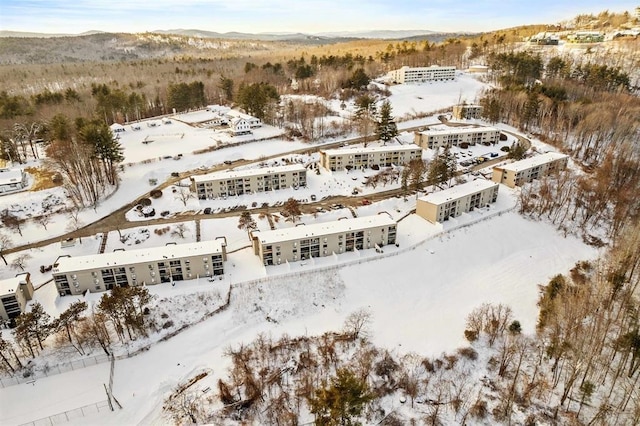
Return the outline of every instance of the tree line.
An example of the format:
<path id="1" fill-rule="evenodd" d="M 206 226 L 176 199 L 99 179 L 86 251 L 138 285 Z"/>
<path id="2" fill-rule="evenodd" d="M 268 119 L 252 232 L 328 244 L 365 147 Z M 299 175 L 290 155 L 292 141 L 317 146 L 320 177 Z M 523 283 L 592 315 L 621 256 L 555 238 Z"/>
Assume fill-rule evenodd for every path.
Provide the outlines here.
<path id="1" fill-rule="evenodd" d="M 15 374 L 27 368 L 26 358 L 36 358 L 45 348 L 44 341 L 50 338 L 56 341 L 56 345 L 70 347 L 80 355 L 85 355 L 96 349 L 102 350 L 107 355 L 111 354 L 111 346 L 114 341 L 124 342 L 148 335 L 149 327 L 153 326 L 146 318 L 149 312 L 148 307 L 153 298 L 145 287 L 116 287 L 110 292 L 104 294 L 95 308 L 89 313 L 87 303 L 83 301 L 74 302 L 56 318 L 52 319 L 39 302 L 33 303 L 28 310 L 14 319 L 13 340 L 4 339 L 0 333 L 0 369 Z"/>

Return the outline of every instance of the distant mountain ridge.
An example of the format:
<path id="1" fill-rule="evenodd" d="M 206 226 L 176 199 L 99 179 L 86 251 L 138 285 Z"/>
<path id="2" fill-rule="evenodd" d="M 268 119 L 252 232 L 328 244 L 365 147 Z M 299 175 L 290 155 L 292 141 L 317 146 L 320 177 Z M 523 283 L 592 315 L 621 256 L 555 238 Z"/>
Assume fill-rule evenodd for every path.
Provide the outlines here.
<path id="1" fill-rule="evenodd" d="M 196 29 L 176 29 L 162 30 L 158 29 L 148 32 L 167 35 L 173 34 L 184 36 L 204 38 L 246 40 L 281 41 L 312 40 L 322 40 L 333 41 L 337 39 L 400 39 L 424 36 L 449 35 L 454 37 L 456 33 L 446 33 L 427 30 L 381 30 L 359 31 L 344 31 L 313 33 L 266 32 L 260 33 L 226 32 L 225 33 Z M 6 37 L 27 38 L 45 38 L 82 36 L 105 33 L 101 31 L 89 31 L 79 34 L 61 33 L 57 34 L 49 33 L 25 32 L 0 30 L 0 38 Z"/>
<path id="2" fill-rule="evenodd" d="M 66 37 L 75 37 L 105 33 L 102 31 L 93 30 L 80 33 L 76 34 L 66 33 L 49 33 L 27 32 L 18 31 L 0 30 L 0 38 L 6 37 L 27 38 L 43 38 Z"/>

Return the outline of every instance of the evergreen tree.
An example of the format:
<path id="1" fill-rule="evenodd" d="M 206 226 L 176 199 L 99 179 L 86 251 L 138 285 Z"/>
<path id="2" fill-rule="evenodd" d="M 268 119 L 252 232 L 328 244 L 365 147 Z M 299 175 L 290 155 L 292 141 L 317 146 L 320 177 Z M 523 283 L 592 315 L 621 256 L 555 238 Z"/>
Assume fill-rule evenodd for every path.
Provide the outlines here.
<path id="1" fill-rule="evenodd" d="M 229 102 L 233 100 L 234 92 L 234 83 L 233 79 L 225 77 L 223 74 L 220 78 L 220 81 L 218 87 L 221 89 L 226 101 Z"/>
<path id="2" fill-rule="evenodd" d="M 397 125 L 393 119 L 392 114 L 392 107 L 389 101 L 385 100 L 382 104 L 380 110 L 379 117 L 377 123 L 376 134 L 377 138 L 385 143 L 389 141 L 398 135 Z"/>
<path id="3" fill-rule="evenodd" d="M 427 164 L 421 159 L 413 159 L 407 164 L 405 168 L 408 169 L 408 180 L 412 188 L 416 191 L 420 189 L 422 185 L 424 176 L 427 171 Z"/>
<path id="4" fill-rule="evenodd" d="M 276 88 L 268 83 L 261 82 L 248 85 L 242 84 L 239 88 L 236 96 L 236 100 L 238 103 L 247 113 L 264 121 L 268 114 L 270 106 L 279 101 L 280 98 Z"/>
<path id="5" fill-rule="evenodd" d="M 368 145 L 368 138 L 375 123 L 376 111 L 376 103 L 375 98 L 367 94 L 365 94 L 358 97 L 355 102 L 356 106 L 355 116 L 355 120 L 358 125 L 360 133 L 363 136 L 365 148 Z"/>
<path id="6" fill-rule="evenodd" d="M 83 125 L 79 130 L 81 140 L 92 147 L 95 157 L 100 163 L 109 184 L 115 185 L 117 180 L 117 165 L 124 160 L 123 150 L 118 140 L 113 135 L 109 127 L 104 122 L 98 121 L 93 121 Z"/>
<path id="7" fill-rule="evenodd" d="M 508 157 L 515 160 L 519 160 L 523 159 L 526 153 L 526 148 L 519 142 L 514 142 L 511 146 L 509 150 Z"/>
<path id="8" fill-rule="evenodd" d="M 434 185 L 438 186 L 451 180 L 455 175 L 457 166 L 455 158 L 450 152 L 450 148 L 448 145 L 443 149 L 442 153 L 438 152 L 432 160 L 429 167 L 427 181 L 427 185 Z"/>
<path id="9" fill-rule="evenodd" d="M 83 312 L 87 309 L 87 303 L 83 301 L 76 301 L 69 306 L 65 311 L 60 314 L 59 318 L 53 321 L 52 328 L 58 332 L 63 331 L 66 333 L 69 343 L 73 344 L 72 333 Z M 83 352 L 81 347 L 77 347 L 78 352 L 82 354 Z"/>
<path id="10" fill-rule="evenodd" d="M 35 338 L 38 343 L 39 349 L 43 349 L 42 343 L 50 333 L 51 329 L 50 324 L 50 317 L 44 310 L 41 304 L 37 302 L 32 305 L 31 311 L 20 314 L 16 319 L 16 328 L 14 331 L 17 339 L 26 343 L 31 354 L 34 355 L 31 339 Z"/>
<path id="11" fill-rule="evenodd" d="M 359 424 L 353 419 L 360 416 L 366 405 L 373 399 L 373 395 L 369 391 L 365 381 L 357 377 L 354 373 L 347 369 L 338 369 L 336 377 L 331 379 L 330 383 L 315 391 L 315 395 L 309 399 L 310 411 L 316 416 L 315 425 L 331 426 L 335 425 L 348 426 Z"/>
<path id="12" fill-rule="evenodd" d="M 346 88 L 352 88 L 358 90 L 367 87 L 370 81 L 369 77 L 362 68 L 357 68 L 353 73 L 351 77 L 347 80 L 346 84 Z"/>

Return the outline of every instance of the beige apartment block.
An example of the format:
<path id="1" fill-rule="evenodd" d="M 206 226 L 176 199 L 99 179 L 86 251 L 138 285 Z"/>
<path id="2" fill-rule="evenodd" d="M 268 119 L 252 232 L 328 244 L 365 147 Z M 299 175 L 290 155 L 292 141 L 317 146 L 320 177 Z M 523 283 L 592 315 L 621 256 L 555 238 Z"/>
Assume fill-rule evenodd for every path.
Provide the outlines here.
<path id="1" fill-rule="evenodd" d="M 86 292 L 99 292 L 109 290 L 117 286 L 125 287 L 130 286 L 150 285 L 202 278 L 222 278 L 224 271 L 223 263 L 226 259 L 226 244 L 221 238 L 211 241 L 183 244 L 170 244 L 165 246 L 127 251 L 122 250 L 109 253 L 75 257 L 60 257 L 54 266 L 53 277 L 60 295 L 74 295 Z"/>
<path id="2" fill-rule="evenodd" d="M 473 211 L 474 209 L 487 206 L 497 200 L 499 184 L 494 182 L 483 179 L 478 179 L 463 184 L 418 198 L 416 206 L 416 214 L 425 219 L 433 223 L 446 221 L 450 218 L 459 216 L 463 213 Z"/>
<path id="3" fill-rule="evenodd" d="M 24 273 L 8 279 L 0 280 L 0 319 L 9 321 L 14 319 L 24 312 L 28 301 L 32 299 L 34 291 L 33 286 L 31 282 L 29 273 Z"/>
<path id="4" fill-rule="evenodd" d="M 482 112 L 482 106 L 478 105 L 464 104 L 459 105 L 455 105 L 452 110 L 452 115 L 454 119 L 462 120 L 463 119 L 477 119 L 481 118 Z"/>
<path id="5" fill-rule="evenodd" d="M 304 165 L 296 164 L 285 166 L 220 172 L 194 176 L 191 179 L 191 190 L 197 193 L 199 199 L 209 199 L 282 189 L 293 187 L 306 187 L 306 169 Z"/>
<path id="6" fill-rule="evenodd" d="M 398 145 L 336 149 L 320 151 L 320 164 L 326 169 L 332 171 L 339 171 L 347 169 L 370 168 L 373 166 L 388 167 L 395 165 L 403 165 L 414 159 L 422 159 L 422 149 L 418 146 L 411 144 L 409 145 Z"/>
<path id="7" fill-rule="evenodd" d="M 433 65 L 428 67 L 414 67 L 404 66 L 399 69 L 391 71 L 387 74 L 388 79 L 395 83 L 402 84 L 409 84 L 422 83 L 432 81 L 437 81 L 454 80 L 456 68 L 452 66 L 443 66 Z"/>
<path id="8" fill-rule="evenodd" d="M 483 127 L 461 128 L 451 127 L 453 128 L 427 130 L 414 133 L 414 143 L 425 149 L 434 149 L 449 146 L 458 146 L 464 142 L 470 145 L 483 144 L 485 143 L 494 144 L 498 143 L 500 139 L 500 130 L 492 127 Z"/>
<path id="9" fill-rule="evenodd" d="M 396 243 L 396 222 L 384 213 L 379 215 L 312 224 L 261 232 L 252 232 L 252 239 L 255 254 L 260 257 L 265 265 L 275 265 L 287 262 L 293 262 L 358 250 L 375 249 L 381 251 L 383 246 Z"/>
<path id="10" fill-rule="evenodd" d="M 534 180 L 566 168 L 568 161 L 568 156 L 560 153 L 549 152 L 502 166 L 493 168 L 492 179 L 495 182 L 501 183 L 512 188 Z"/>

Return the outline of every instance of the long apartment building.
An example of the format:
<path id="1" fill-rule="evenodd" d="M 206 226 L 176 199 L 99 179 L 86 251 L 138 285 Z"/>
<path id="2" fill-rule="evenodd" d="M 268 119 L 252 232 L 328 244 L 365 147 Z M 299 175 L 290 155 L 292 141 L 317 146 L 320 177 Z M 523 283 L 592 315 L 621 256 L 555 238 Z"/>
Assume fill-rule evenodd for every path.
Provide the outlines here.
<path id="1" fill-rule="evenodd" d="M 463 119 L 477 119 L 481 118 L 483 109 L 481 105 L 467 104 L 461 104 L 453 106 L 452 111 L 452 115 L 454 119 L 462 120 Z"/>
<path id="2" fill-rule="evenodd" d="M 4 320 L 13 320 L 26 310 L 27 302 L 33 298 L 34 289 L 30 279 L 30 273 L 24 273 L 8 279 L 0 280 L 0 318 Z"/>
<path id="3" fill-rule="evenodd" d="M 264 265 L 275 265 L 287 262 L 292 262 L 358 250 L 377 249 L 389 244 L 395 244 L 396 238 L 396 222 L 387 215 L 382 214 L 373 216 L 327 222 L 261 232 L 252 232 L 252 239 L 255 254 L 263 261 Z"/>
<path id="4" fill-rule="evenodd" d="M 404 66 L 399 69 L 391 71 L 387 74 L 388 79 L 395 83 L 402 84 L 422 83 L 432 81 L 437 81 L 454 80 L 456 68 L 452 66 L 443 66 L 433 65 L 428 67 L 414 67 Z"/>
<path id="5" fill-rule="evenodd" d="M 149 285 L 208 277 L 222 277 L 224 273 L 224 261 L 226 261 L 226 244 L 219 239 L 211 241 L 192 243 L 126 251 L 116 251 L 111 253 L 74 257 L 60 257 L 54 266 L 53 277 L 60 296 L 81 294 L 85 292 L 99 292 L 112 289 L 117 286 L 130 286 Z"/>
<path id="6" fill-rule="evenodd" d="M 354 168 L 370 168 L 373 166 L 388 167 L 394 165 L 403 165 L 414 159 L 422 159 L 422 149 L 418 146 L 412 144 L 408 145 L 398 145 L 371 147 L 364 147 L 340 149 L 320 150 L 320 164 L 326 169 L 332 171 L 339 171 Z"/>
<path id="7" fill-rule="evenodd" d="M 266 191 L 283 189 L 291 187 L 297 188 L 306 186 L 306 168 L 302 165 L 297 164 L 285 166 L 242 170 L 213 173 L 191 177 L 191 190 L 196 193 L 199 199 L 210 199 Z"/>
<path id="8" fill-rule="evenodd" d="M 466 143 L 472 146 L 478 144 L 489 143 L 494 144 L 499 142 L 500 138 L 500 130 L 490 127 L 454 128 L 432 129 L 414 133 L 414 143 L 425 149 L 434 149 L 449 146 L 457 146 L 463 143 Z"/>
<path id="9" fill-rule="evenodd" d="M 499 184 L 494 182 L 483 179 L 477 179 L 445 190 L 429 194 L 418 199 L 416 205 L 416 214 L 425 219 L 433 223 L 446 221 L 450 218 L 455 217 L 478 208 L 487 206 L 497 200 Z"/>
<path id="10" fill-rule="evenodd" d="M 492 179 L 495 182 L 501 183 L 512 188 L 534 180 L 566 168 L 568 161 L 568 156 L 560 153 L 550 152 L 501 166 L 493 168 Z"/>

